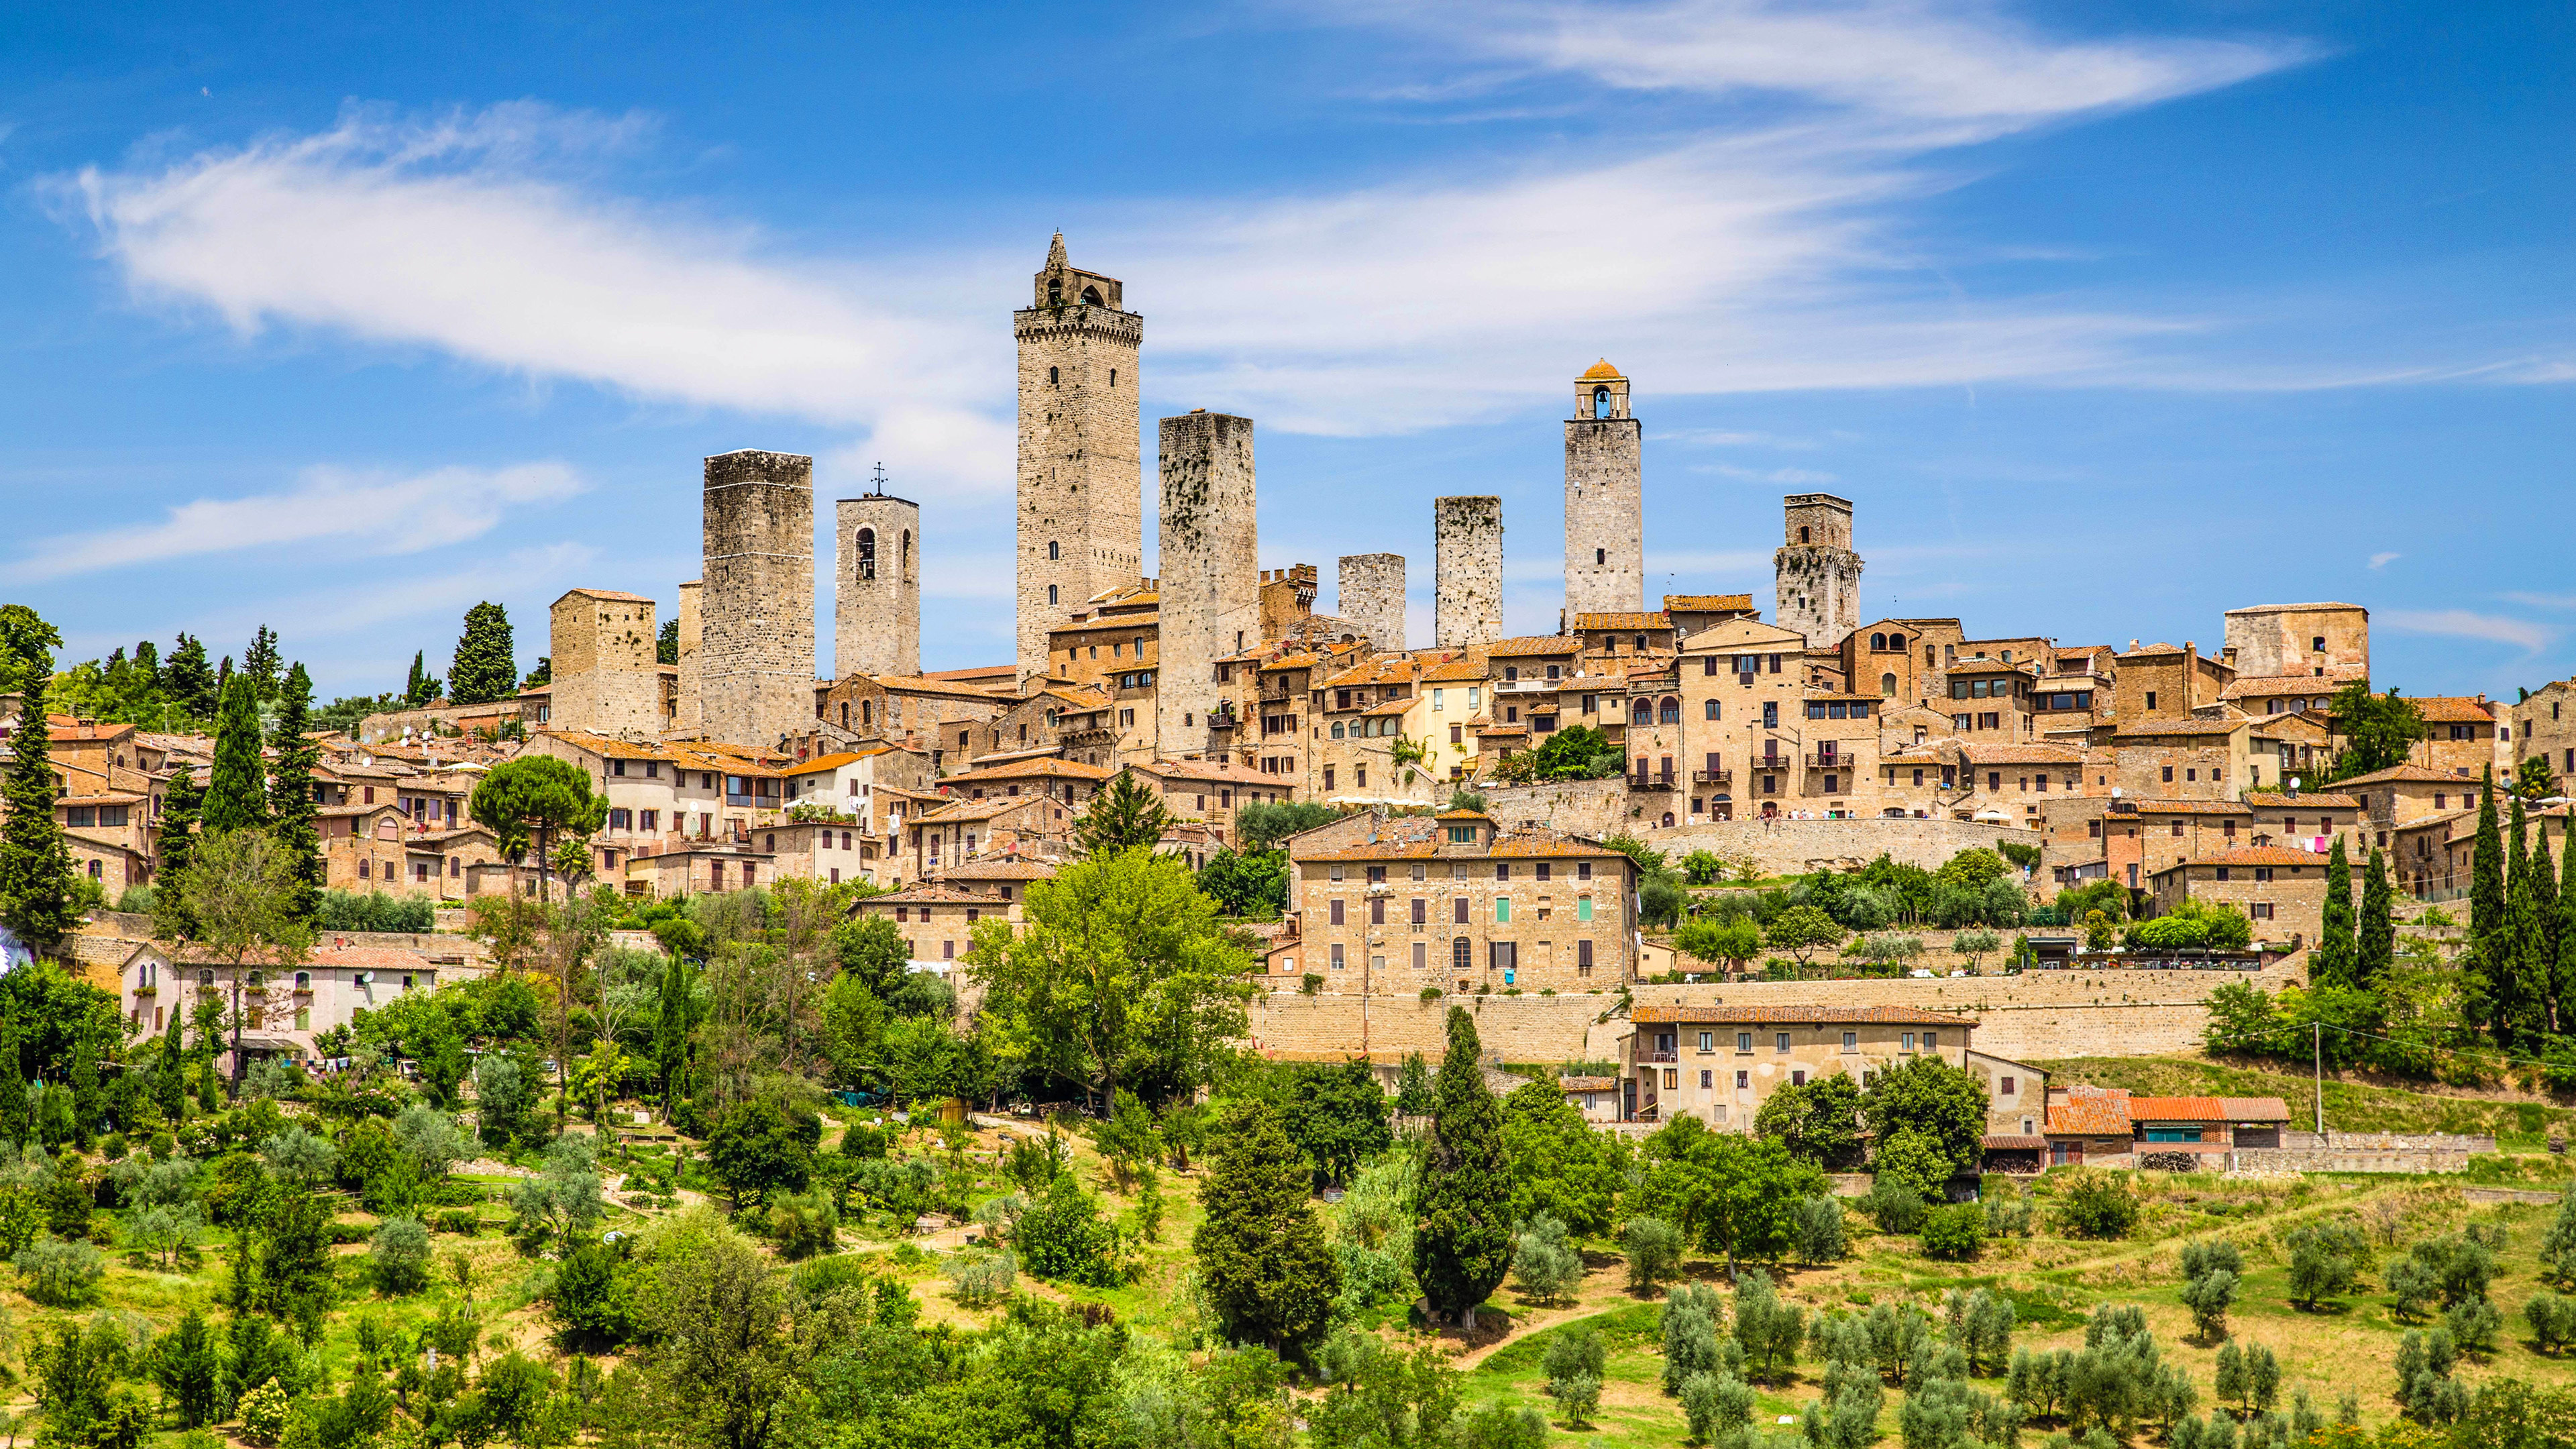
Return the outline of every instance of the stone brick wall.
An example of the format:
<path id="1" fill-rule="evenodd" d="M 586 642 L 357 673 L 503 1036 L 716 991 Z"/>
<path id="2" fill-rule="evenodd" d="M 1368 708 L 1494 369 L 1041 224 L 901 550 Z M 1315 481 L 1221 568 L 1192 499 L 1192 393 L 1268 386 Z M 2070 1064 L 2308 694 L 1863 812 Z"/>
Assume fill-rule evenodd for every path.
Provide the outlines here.
<path id="1" fill-rule="evenodd" d="M 1205 720 L 1216 704 L 1215 660 L 1261 642 L 1255 637 L 1261 573 L 1257 553 L 1254 425 L 1251 419 L 1201 410 L 1161 420 L 1159 427 L 1159 619 L 1154 704 L 1157 741 L 1205 741 Z"/>
<path id="2" fill-rule="evenodd" d="M 1339 557 L 1337 614 L 1370 640 L 1375 649 L 1398 652 L 1405 647 L 1406 559 L 1390 552 Z"/>
<path id="3" fill-rule="evenodd" d="M 699 680 L 703 728 L 717 741 L 774 745 L 778 737 L 805 729 L 813 716 L 815 668 L 812 458 L 744 449 L 706 459 L 703 522 L 704 559 Z"/>
<path id="4" fill-rule="evenodd" d="M 835 678 L 857 673 L 915 676 L 920 672 L 920 554 L 922 542 L 919 504 L 902 498 L 878 494 L 838 500 L 836 504 Z M 868 532 L 870 548 L 862 549 L 861 531 Z"/>
<path id="5" fill-rule="evenodd" d="M 2233 664 L 2240 678 L 2305 675 L 2320 665 L 2359 665 L 2366 672 L 2369 661 L 2368 611 L 2360 606 L 2338 603 L 2254 607 L 2227 611 L 2224 624 L 2224 645 L 2234 653 Z M 2325 636 L 2326 648 L 2321 655 L 2310 648 L 2318 635 Z"/>
<path id="6" fill-rule="evenodd" d="M 1035 305 L 1013 315 L 1018 346 L 1017 589 L 1018 664 L 1023 680 L 1047 673 L 1047 630 L 1091 597 L 1141 576 L 1141 479 L 1138 389 L 1142 320 L 1116 303 L 1083 304 L 1071 282 L 1088 274 L 1063 271 L 1069 285 L 1058 303 L 1047 304 L 1048 273 L 1040 273 Z"/>
<path id="7" fill-rule="evenodd" d="M 1503 519 L 1499 496 L 1475 495 L 1435 497 L 1435 593 L 1436 645 L 1444 649 L 1486 644 L 1503 637 L 1502 604 Z"/>
<path id="8" fill-rule="evenodd" d="M 1852 548 L 1852 508 L 1848 501 L 1822 494 L 1789 495 L 1784 501 L 1785 545 L 1775 553 L 1775 619 L 1779 626 L 1799 632 L 1813 648 L 1835 648 L 1859 623 L 1859 582 L 1864 562 Z M 1807 529 L 1807 539 L 1801 540 L 1800 529 Z"/>
<path id="9" fill-rule="evenodd" d="M 1641 422 L 1628 413 L 1626 381 L 1619 380 L 1612 394 L 1612 414 L 1595 418 L 1590 384 L 1578 384 L 1578 417 L 1565 422 L 1565 608 L 1569 617 L 1585 612 L 1636 612 L 1644 609 Z"/>
<path id="10" fill-rule="evenodd" d="M 699 659 L 703 622 L 702 606 L 703 580 L 678 584 L 677 708 L 672 727 L 682 733 L 693 732 L 704 727 Z"/>

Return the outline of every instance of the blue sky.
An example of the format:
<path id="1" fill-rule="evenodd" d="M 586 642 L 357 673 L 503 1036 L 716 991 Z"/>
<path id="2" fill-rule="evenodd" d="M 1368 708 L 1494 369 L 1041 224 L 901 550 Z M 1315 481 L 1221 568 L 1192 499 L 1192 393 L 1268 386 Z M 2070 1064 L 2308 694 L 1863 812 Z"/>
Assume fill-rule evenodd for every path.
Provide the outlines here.
<path id="1" fill-rule="evenodd" d="M 1155 417 L 1204 405 L 1257 419 L 1263 564 L 1332 559 L 1386 549 L 1411 558 L 1416 635 L 1428 634 L 1431 497 L 1481 491 L 1505 497 L 1509 626 L 1543 632 L 1559 605 L 1561 428 L 1574 375 L 1603 355 L 1630 374 L 1646 430 L 1650 589 L 1767 592 L 1782 492 L 1827 489 L 1857 501 L 1867 613 L 1958 614 L 1972 634 L 2218 642 L 2224 608 L 2335 597 L 2373 609 L 2377 678 L 2417 693 L 2500 693 L 2576 672 L 2568 465 L 2576 371 L 2576 18 L 2532 4 L 2174 5 L 1357 3 L 982 7 L 106 6 L 21 8 L 0 51 L 1 593 L 59 621 L 77 658 L 186 628 L 231 652 L 267 621 L 329 694 L 397 688 L 415 648 L 443 660 L 476 599 L 509 606 L 523 666 L 542 653 L 546 603 L 576 584 L 674 597 L 697 571 L 699 459 L 738 446 L 814 453 L 822 496 L 859 491 L 873 462 L 925 509 L 925 664 L 1000 662 L 1010 655 L 1011 313 L 1058 227 L 1078 264 L 1120 276 L 1145 323 L 1146 457 Z"/>

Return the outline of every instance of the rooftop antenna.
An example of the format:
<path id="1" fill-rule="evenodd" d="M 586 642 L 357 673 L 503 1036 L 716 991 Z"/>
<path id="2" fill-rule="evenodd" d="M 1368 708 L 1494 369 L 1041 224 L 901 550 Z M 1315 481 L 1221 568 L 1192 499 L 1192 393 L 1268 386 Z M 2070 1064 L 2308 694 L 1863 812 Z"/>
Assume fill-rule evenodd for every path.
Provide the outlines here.
<path id="1" fill-rule="evenodd" d="M 871 496 L 883 496 L 884 491 L 885 475 L 883 465 L 881 461 L 874 464 L 874 472 L 871 481 Z"/>

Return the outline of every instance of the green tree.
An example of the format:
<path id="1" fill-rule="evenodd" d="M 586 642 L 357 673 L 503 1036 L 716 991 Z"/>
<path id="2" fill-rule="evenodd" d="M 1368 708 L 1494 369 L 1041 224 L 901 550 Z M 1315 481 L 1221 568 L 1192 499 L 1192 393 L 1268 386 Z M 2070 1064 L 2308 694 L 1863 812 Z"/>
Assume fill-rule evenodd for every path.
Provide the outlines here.
<path id="1" fill-rule="evenodd" d="M 1482 1077 L 1482 1049 L 1471 1014 L 1453 1005 L 1446 1018 L 1448 1044 L 1437 1081 L 1432 1133 L 1425 1144 L 1416 1203 L 1413 1268 L 1432 1310 L 1472 1329 L 1474 1311 L 1506 1276 L 1513 1246 L 1509 1213 L 1511 1190 L 1500 1108 Z"/>
<path id="2" fill-rule="evenodd" d="M 1552 1083 L 1533 1082 L 1516 1089 L 1503 1099 L 1503 1138 L 1511 1183 L 1511 1217 L 1525 1223 L 1545 1213 L 1575 1233 L 1588 1236 L 1605 1233 L 1611 1228 L 1617 1195 L 1624 1184 L 1623 1140 L 1596 1131 Z"/>
<path id="3" fill-rule="evenodd" d="M 1838 946 L 1847 934 L 1821 907 L 1799 904 L 1780 911 L 1764 930 L 1764 943 L 1771 949 L 1786 952 L 1803 968 L 1817 951 Z"/>
<path id="4" fill-rule="evenodd" d="M 174 1328 L 153 1343 L 149 1367 L 168 1404 L 175 1410 L 183 1427 L 198 1428 L 216 1421 L 221 1414 L 221 1360 L 215 1337 L 202 1314 L 192 1307 Z"/>
<path id="5" fill-rule="evenodd" d="M 1920 1135 L 1948 1166 L 1948 1177 L 1974 1173 L 1979 1162 L 1985 1130 L 1986 1095 L 1969 1073 L 1934 1056 L 1918 1056 L 1876 1073 L 1860 1099 L 1861 1114 L 1872 1135 L 1884 1145 L 1905 1131 Z"/>
<path id="6" fill-rule="evenodd" d="M 1623 774 L 1625 763 L 1624 748 L 1610 741 L 1604 732 L 1592 726 L 1574 725 L 1554 732 L 1535 750 L 1528 752 L 1525 770 L 1531 780 L 1550 781 L 1608 779 Z"/>
<path id="7" fill-rule="evenodd" d="M 1239 852 L 1228 848 L 1211 857 L 1199 873 L 1199 887 L 1219 902 L 1229 916 L 1266 920 L 1276 920 L 1285 907 L 1288 887 L 1288 859 L 1284 851 L 1275 850 Z"/>
<path id="8" fill-rule="evenodd" d="M 2473 996 L 2473 1004 L 2488 1014 L 2490 1029 L 2494 1030 L 2494 1012 L 2501 984 L 2502 939 L 2507 901 L 2504 850 L 2497 809 L 2492 768 L 2487 769 L 2479 795 L 2480 803 L 2473 848 L 2469 938 L 2472 969 L 2480 988 Z"/>
<path id="9" fill-rule="evenodd" d="M 2354 905 L 2350 869 L 2343 836 L 2337 834 L 2330 849 L 2326 870 L 2326 888 L 2320 932 L 2310 956 L 2310 980 L 2319 985 L 2345 987 L 2357 985 Z"/>
<path id="10" fill-rule="evenodd" d="M 291 874 L 291 861 L 264 830 L 244 829 L 208 837 L 198 842 L 185 875 L 177 883 L 197 924 L 198 938 L 214 958 L 229 963 L 227 1026 L 230 1034 L 235 1085 L 248 1069 L 242 1036 L 266 1025 L 264 998 L 251 996 L 246 971 L 255 959 L 263 969 L 288 969 L 308 958 L 313 931 L 294 909 L 301 896 L 301 884 Z"/>
<path id="11" fill-rule="evenodd" d="M 551 684 L 551 661 L 549 656 L 540 656 L 534 666 L 520 684 L 520 688 L 533 688 Z"/>
<path id="12" fill-rule="evenodd" d="M 303 889 L 295 913 L 308 921 L 314 918 L 326 877 L 317 826 L 313 776 L 320 763 L 320 745 L 308 736 L 311 682 L 300 660 L 289 668 L 279 692 L 278 759 L 270 783 L 268 806 L 274 834 L 289 858 L 291 873 Z"/>
<path id="13" fill-rule="evenodd" d="M 15 1014 L 0 1012 L 0 1135 L 5 1135 L 13 1146 L 23 1150 L 32 1134 L 34 1126 L 27 1081 L 23 1074 L 21 1035 Z"/>
<path id="14" fill-rule="evenodd" d="M 0 816 L 0 923 L 36 953 L 52 955 L 78 922 L 73 865 L 64 831 L 55 818 L 56 792 L 44 695 L 52 673 L 52 650 L 61 647 L 56 629 L 22 604 L 0 607 L 0 694 L 23 694 L 23 711 L 9 740 L 14 753 L 0 785 L 7 812 Z"/>
<path id="15" fill-rule="evenodd" d="M 1217 918 L 1215 903 L 1197 888 L 1186 863 L 1140 849 L 1086 858 L 1029 887 L 1022 935 L 996 920 L 979 924 L 964 960 L 985 995 L 979 1015 L 997 1061 L 1040 1079 L 1099 1087 L 1107 1101 L 1124 1082 L 1151 1078 L 1168 1091 L 1205 1081 L 1218 1056 L 1245 1031 L 1252 962 Z"/>
<path id="16" fill-rule="evenodd" d="M 2557 895 L 2556 957 L 2553 964 L 2552 981 L 2555 1020 L 2563 1031 L 2576 1024 L 2576 845 L 2571 845 L 2569 836 L 2562 835 L 2561 874 Z"/>
<path id="17" fill-rule="evenodd" d="M 1097 858 L 1134 849 L 1153 850 L 1174 822 L 1158 796 L 1130 771 L 1121 771 L 1091 801 L 1074 823 L 1075 844 L 1085 855 Z"/>
<path id="18" fill-rule="evenodd" d="M 152 907 L 157 935 L 166 940 L 193 939 L 196 928 L 180 885 L 191 862 L 198 835 L 203 796 L 194 783 L 192 771 L 176 771 L 166 787 L 159 834 L 159 864 L 154 886 Z"/>
<path id="19" fill-rule="evenodd" d="M 1731 1277 L 1740 1259 L 1776 1259 L 1796 1243 L 1798 1202 L 1826 1192 L 1823 1176 L 1814 1165 L 1797 1159 L 1781 1142 L 1710 1131 L 1695 1117 L 1678 1116 L 1647 1139 L 1644 1149 L 1648 1169 L 1637 1195 L 1643 1210 L 1675 1223 L 1707 1250 L 1725 1256 Z"/>
<path id="20" fill-rule="evenodd" d="M 2373 694 L 2367 680 L 2356 680 L 2338 689 L 2328 704 L 2334 734 L 2343 742 L 2330 774 L 2335 779 L 2345 779 L 2406 763 L 2411 747 L 2427 738 L 2428 730 L 2418 707 L 2391 688 L 2384 694 Z"/>
<path id="21" fill-rule="evenodd" d="M 163 664 L 160 681 L 161 691 L 194 721 L 213 720 L 219 707 L 218 678 L 202 642 L 182 631 L 177 637 L 172 651 Z"/>
<path id="22" fill-rule="evenodd" d="M 1727 921 L 1695 919 L 1683 923 L 1674 934 L 1673 943 L 1677 950 L 1700 961 L 1739 971 L 1761 950 L 1762 938 L 1759 927 L 1748 917 Z"/>
<path id="23" fill-rule="evenodd" d="M 178 1006 L 175 997 L 169 1006 L 167 1031 L 163 1037 L 155 1060 L 152 1080 L 154 1101 L 164 1119 L 174 1126 L 185 1120 L 186 1056 L 182 1041 L 182 1030 L 185 1014 Z"/>
<path id="24" fill-rule="evenodd" d="M 1400 1070 L 1398 1090 L 1393 1110 L 1398 1116 L 1423 1116 L 1433 1110 L 1435 1100 L 1431 1074 L 1421 1052 L 1406 1053 Z"/>
<path id="25" fill-rule="evenodd" d="M 679 662 L 679 639 L 678 620 L 674 618 L 664 620 L 657 635 L 657 664 L 676 666 Z"/>
<path id="26" fill-rule="evenodd" d="M 551 899 L 551 847 L 558 831 L 584 836 L 601 828 L 608 802 L 591 790 L 588 776 L 576 765 L 553 755 L 521 754 L 489 770 L 468 797 L 469 817 L 493 832 L 503 854 L 514 861 L 530 848 L 532 836 L 540 873 L 540 899 Z"/>
<path id="27" fill-rule="evenodd" d="M 1291 835 L 1329 823 L 1340 818 L 1342 812 L 1317 801 L 1286 803 L 1262 803 L 1243 806 L 1237 810 L 1235 818 L 1236 845 L 1247 853 L 1268 851 Z"/>
<path id="28" fill-rule="evenodd" d="M 1328 1183 L 1338 1186 L 1350 1185 L 1358 1168 L 1385 1151 L 1394 1141 L 1388 1122 L 1388 1100 L 1367 1060 L 1354 1058 L 1340 1064 L 1299 1066 L 1289 1069 L 1283 1105 L 1286 1131 Z"/>
<path id="29" fill-rule="evenodd" d="M 278 648 L 278 635 L 264 624 L 257 626 L 253 640 L 243 653 L 240 674 L 250 681 L 258 700 L 264 703 L 275 699 L 280 684 L 283 661 Z"/>
<path id="30" fill-rule="evenodd" d="M 438 674 L 425 670 L 425 651 L 416 651 L 410 670 L 403 698 L 403 704 L 415 709 L 426 707 L 439 697 L 444 683 Z M 677 621 L 670 621 L 675 630 Z"/>
<path id="31" fill-rule="evenodd" d="M 708 1161 L 736 1207 L 766 1203 L 772 1195 L 805 1191 L 812 1172 L 812 1152 L 804 1136 L 775 1103 L 757 1099 L 735 1108 L 722 1119 L 708 1141 Z"/>
<path id="32" fill-rule="evenodd" d="M 2553 961 L 2547 955 L 2534 876 L 2538 873 L 2527 849 L 2527 823 L 2523 800 L 2510 798 L 2510 846 L 2506 907 L 2501 925 L 2481 953 L 2493 952 L 2488 969 L 2492 1021 L 2498 1043 L 2508 1049 L 2535 1050 L 2546 1032 Z"/>
<path id="33" fill-rule="evenodd" d="M 1861 1093 L 1849 1074 L 1838 1072 L 1776 1088 L 1757 1114 L 1755 1129 L 1760 1136 L 1781 1141 L 1795 1156 L 1829 1170 L 1844 1169 L 1860 1160 L 1862 1148 L 1860 1121 Z"/>
<path id="34" fill-rule="evenodd" d="M 2515 793 L 2534 803 L 2561 794 L 2561 782 L 2544 754 L 2527 757 L 2515 768 L 2513 789 Z"/>
<path id="35" fill-rule="evenodd" d="M 2356 939 L 2355 970 L 2358 985 L 2373 992 L 2379 990 L 2395 962 L 2394 887 L 2383 851 L 2373 847 L 2369 857 Z"/>
<path id="36" fill-rule="evenodd" d="M 455 705 L 483 704 L 507 698 L 516 693 L 518 680 L 511 624 L 502 605 L 486 601 L 474 605 L 465 615 L 463 633 L 456 648 L 447 681 L 449 701 Z"/>
<path id="37" fill-rule="evenodd" d="M 1201 1197 L 1205 1215 L 1191 1242 L 1204 1290 L 1225 1334 L 1234 1341 L 1259 1341 L 1275 1352 L 1299 1352 L 1311 1345 L 1329 1323 L 1331 1306 L 1341 1287 L 1341 1267 L 1308 1202 L 1309 1172 L 1270 1103 L 1248 1099 L 1228 1111 L 1215 1163 Z"/>
<path id="38" fill-rule="evenodd" d="M 266 826 L 268 819 L 267 782 L 256 694 L 248 679 L 236 674 L 223 686 L 220 717 L 217 726 L 210 783 L 202 809 L 202 828 L 210 835 Z"/>

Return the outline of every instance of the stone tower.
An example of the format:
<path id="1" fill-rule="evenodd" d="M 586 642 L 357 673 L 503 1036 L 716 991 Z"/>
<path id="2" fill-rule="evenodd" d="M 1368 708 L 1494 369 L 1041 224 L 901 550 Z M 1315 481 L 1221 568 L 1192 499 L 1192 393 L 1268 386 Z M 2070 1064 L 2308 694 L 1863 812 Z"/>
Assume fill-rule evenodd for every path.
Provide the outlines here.
<path id="1" fill-rule="evenodd" d="M 708 458 L 705 463 L 703 518 L 704 563 L 698 665 L 703 730 L 716 742 L 772 747 L 784 736 L 810 726 L 814 710 L 815 640 L 812 458 L 744 449 Z"/>
<path id="2" fill-rule="evenodd" d="M 920 672 L 920 505 L 880 491 L 836 502 L 836 676 L 854 674 L 913 676 Z"/>
<path id="3" fill-rule="evenodd" d="M 658 633 L 654 601 L 630 593 L 575 588 L 557 599 L 550 610 L 550 723 L 553 728 L 606 735 L 653 738 L 665 727 L 657 652 Z"/>
<path id="4" fill-rule="evenodd" d="M 1500 497 L 1476 495 L 1435 497 L 1435 609 L 1437 646 L 1446 649 L 1483 645 L 1502 637 L 1502 583 L 1503 527 Z"/>
<path id="5" fill-rule="evenodd" d="M 1775 620 L 1779 626 L 1802 633 L 1810 648 L 1836 647 L 1859 623 L 1859 583 L 1864 561 L 1852 548 L 1853 504 L 1844 498 L 1816 492 L 1785 497 L 1785 542 L 1775 555 L 1776 591 Z"/>
<path id="6" fill-rule="evenodd" d="M 1405 646 L 1406 588 L 1406 561 L 1403 556 L 1384 553 L 1340 557 L 1338 564 L 1338 591 L 1337 614 L 1367 636 L 1376 650 L 1401 651 Z"/>
<path id="7" fill-rule="evenodd" d="M 1629 381 L 1604 359 L 1577 378 L 1575 416 L 1565 423 L 1565 608 L 1569 630 L 1575 616 L 1583 613 L 1636 612 L 1645 609 L 1642 549 L 1641 426 L 1630 410 Z"/>
<path id="8" fill-rule="evenodd" d="M 676 679 L 676 712 L 671 726 L 680 733 L 693 734 L 703 729 L 702 698 L 698 668 L 703 619 L 700 603 L 704 580 L 693 580 L 679 584 Z"/>
<path id="9" fill-rule="evenodd" d="M 1018 672 L 1023 683 L 1047 674 L 1047 631 L 1092 596 L 1141 576 L 1141 480 L 1137 378 L 1142 318 L 1122 309 L 1122 286 L 1117 279 L 1071 268 L 1060 232 L 1035 280 L 1033 306 L 1013 314 L 1018 348 L 1017 585 Z"/>
<path id="10" fill-rule="evenodd" d="M 1159 421 L 1159 623 L 1155 698 L 1158 748 L 1172 754 L 1201 747 L 1205 741 L 1207 713 L 1216 700 L 1215 660 L 1259 643 L 1261 573 L 1257 561 L 1254 426 L 1250 419 L 1200 410 Z"/>

